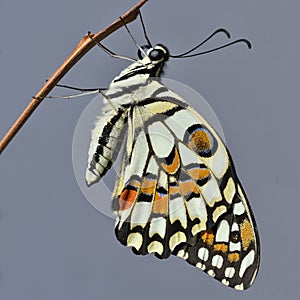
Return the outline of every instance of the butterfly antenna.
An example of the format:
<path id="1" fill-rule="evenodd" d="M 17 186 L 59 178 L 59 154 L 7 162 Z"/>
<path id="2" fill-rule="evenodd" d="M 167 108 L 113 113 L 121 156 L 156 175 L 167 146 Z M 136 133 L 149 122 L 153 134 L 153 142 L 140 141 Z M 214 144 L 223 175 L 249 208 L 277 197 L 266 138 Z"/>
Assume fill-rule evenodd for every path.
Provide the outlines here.
<path id="1" fill-rule="evenodd" d="M 143 49 L 137 42 L 131 33 L 129 29 L 124 21 L 122 17 L 120 17 L 121 21 L 123 22 L 124 26 L 126 29 L 131 38 L 136 46 L 141 52 L 142 53 L 146 56 L 147 56 L 147 55 Z"/>
<path id="2" fill-rule="evenodd" d="M 179 55 L 170 55 L 170 57 L 177 58 L 179 58 L 188 54 L 192 52 L 206 43 L 213 37 L 217 34 L 219 33 L 223 33 L 229 38 L 231 37 L 229 32 L 225 29 L 224 28 L 220 28 L 215 31 L 203 41 L 191 49 Z"/>
<path id="3" fill-rule="evenodd" d="M 141 12 L 142 11 L 139 11 L 139 15 L 141 23 L 143 30 L 144 36 L 148 44 L 148 46 L 152 48 L 153 47 L 151 42 L 147 34 L 145 26 Z"/>
<path id="4" fill-rule="evenodd" d="M 194 54 L 184 55 L 174 56 L 170 55 L 170 57 L 177 58 L 186 58 L 198 56 L 209 53 L 214 52 L 219 50 L 230 46 L 239 43 L 245 43 L 247 46 L 249 50 L 250 48 L 251 50 L 252 46 L 249 40 L 245 39 L 239 39 L 232 42 L 216 48 L 209 50 L 201 52 Z"/>

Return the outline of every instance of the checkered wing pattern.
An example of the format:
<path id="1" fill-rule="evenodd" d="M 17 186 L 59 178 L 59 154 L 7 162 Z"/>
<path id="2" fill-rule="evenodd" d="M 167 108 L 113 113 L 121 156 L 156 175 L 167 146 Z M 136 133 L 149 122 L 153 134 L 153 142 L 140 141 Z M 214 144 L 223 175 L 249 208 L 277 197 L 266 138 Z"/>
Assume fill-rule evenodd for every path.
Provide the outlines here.
<path id="1" fill-rule="evenodd" d="M 257 270 L 259 259 L 257 244 L 258 240 L 255 222 L 235 172 L 232 161 L 225 146 L 217 134 L 203 118 L 189 106 L 175 98 L 170 102 L 170 95 L 167 100 L 163 98 L 148 99 L 132 109 L 128 123 L 128 131 L 133 134 L 128 138 L 120 178 L 116 185 L 113 202 L 113 209 L 117 216 L 115 231 L 117 237 L 122 244 L 131 247 L 134 253 L 145 255 L 153 252 L 158 258 L 167 258 L 172 254 L 183 258 L 188 262 L 203 270 L 223 283 L 237 289 L 246 289 L 252 284 Z"/>

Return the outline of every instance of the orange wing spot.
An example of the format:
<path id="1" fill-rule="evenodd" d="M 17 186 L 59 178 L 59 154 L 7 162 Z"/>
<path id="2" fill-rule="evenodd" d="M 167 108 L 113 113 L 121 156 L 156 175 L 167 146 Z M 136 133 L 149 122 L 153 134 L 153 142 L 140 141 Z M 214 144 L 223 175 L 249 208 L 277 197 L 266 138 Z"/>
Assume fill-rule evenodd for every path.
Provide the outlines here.
<path id="1" fill-rule="evenodd" d="M 132 189 L 125 188 L 121 194 L 120 197 L 119 202 L 119 206 L 121 211 L 128 209 L 132 206 L 137 196 L 137 191 Z"/>
<path id="2" fill-rule="evenodd" d="M 174 186 L 170 186 L 169 188 L 169 192 L 171 196 L 172 195 L 180 194 L 180 189 L 178 185 Z"/>
<path id="3" fill-rule="evenodd" d="M 189 145 L 190 148 L 197 152 L 205 151 L 210 150 L 212 146 L 211 143 L 210 137 L 206 131 L 200 129 L 195 131 L 191 134 Z"/>
<path id="4" fill-rule="evenodd" d="M 210 173 L 211 172 L 207 169 L 195 168 L 188 170 L 188 172 L 192 179 L 197 180 L 199 180 L 209 177 Z"/>
<path id="5" fill-rule="evenodd" d="M 175 148 L 175 154 L 172 163 L 168 165 L 164 163 L 161 163 L 162 166 L 165 171 L 169 174 L 175 174 L 179 168 L 180 166 L 180 159 L 179 154 L 177 148 Z"/>
<path id="6" fill-rule="evenodd" d="M 165 194 L 161 194 L 158 192 L 155 193 L 155 194 L 153 206 L 152 211 L 153 209 L 153 213 L 155 213 L 167 215 L 168 209 L 168 196 Z"/>
<path id="7" fill-rule="evenodd" d="M 145 194 L 152 195 L 155 191 L 155 189 L 157 181 L 154 179 L 150 179 L 144 178 L 142 183 L 141 192 Z"/>
<path id="8" fill-rule="evenodd" d="M 140 184 L 140 182 L 136 180 L 131 180 L 129 183 L 129 185 L 136 188 L 137 190 L 139 188 Z"/>
<path id="9" fill-rule="evenodd" d="M 199 191 L 197 185 L 194 181 L 190 180 L 188 181 L 179 181 L 179 186 L 181 193 L 185 196 L 189 195 L 189 194 L 194 192 L 195 194 L 199 194 Z"/>
<path id="10" fill-rule="evenodd" d="M 241 233 L 241 238 L 243 250 L 246 251 L 251 243 L 253 240 L 254 242 L 254 236 L 253 232 L 252 227 L 248 219 L 245 219 L 243 223 L 242 223 L 240 227 Z"/>
<path id="11" fill-rule="evenodd" d="M 235 262 L 239 261 L 240 257 L 239 253 L 230 253 L 228 256 L 228 260 L 233 263 L 234 262 Z"/>
<path id="12" fill-rule="evenodd" d="M 201 233 L 201 238 L 203 241 L 204 242 L 210 246 L 212 246 L 214 242 L 214 233 L 213 235 L 212 230 L 208 230 Z"/>
<path id="13" fill-rule="evenodd" d="M 223 243 L 219 244 L 215 244 L 214 246 L 214 250 L 216 251 L 220 251 L 224 253 L 226 253 L 228 250 L 228 245 L 227 245 Z"/>

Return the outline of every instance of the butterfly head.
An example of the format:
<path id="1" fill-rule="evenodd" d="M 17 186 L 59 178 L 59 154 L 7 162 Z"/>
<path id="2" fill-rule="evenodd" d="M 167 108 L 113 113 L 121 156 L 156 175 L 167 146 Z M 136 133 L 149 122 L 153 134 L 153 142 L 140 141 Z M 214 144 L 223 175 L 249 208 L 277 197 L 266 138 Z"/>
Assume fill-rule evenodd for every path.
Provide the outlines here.
<path id="1" fill-rule="evenodd" d="M 167 62 L 169 58 L 169 51 L 164 45 L 160 44 L 155 45 L 157 46 L 151 47 L 147 45 L 142 47 L 143 52 L 143 54 L 141 50 L 138 51 L 138 56 L 140 60 L 141 63 L 145 65 L 150 72 L 150 77 L 159 77 L 163 72 L 163 68 L 165 64 L 166 60 Z"/>
<path id="2" fill-rule="evenodd" d="M 169 58 L 169 52 L 167 48 L 163 45 L 162 44 L 158 44 L 154 47 L 151 47 L 147 45 L 141 47 L 146 55 L 153 63 L 166 62 Z M 138 52 L 138 56 L 142 61 L 143 57 L 141 50 L 139 50 Z"/>

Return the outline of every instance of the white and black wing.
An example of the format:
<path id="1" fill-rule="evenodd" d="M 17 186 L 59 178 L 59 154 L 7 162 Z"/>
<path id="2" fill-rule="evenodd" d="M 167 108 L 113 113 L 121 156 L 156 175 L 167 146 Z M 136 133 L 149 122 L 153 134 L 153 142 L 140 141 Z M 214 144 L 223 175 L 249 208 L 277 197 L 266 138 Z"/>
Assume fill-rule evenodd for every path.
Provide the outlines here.
<path id="1" fill-rule="evenodd" d="M 116 185 L 113 200 L 113 209 L 117 216 L 115 231 L 117 237 L 122 244 L 131 247 L 136 254 L 154 253 L 158 258 L 166 258 L 173 254 L 186 259 L 189 263 L 198 267 L 225 284 L 238 289 L 246 289 L 251 285 L 255 277 L 259 262 L 259 245 L 255 222 L 247 201 L 237 177 L 229 153 L 218 135 L 204 119 L 178 96 L 163 86 L 155 92 L 155 97 L 146 99 L 131 107 L 128 116 L 128 128 L 127 145 L 119 179 Z"/>
<path id="2" fill-rule="evenodd" d="M 178 246 L 174 254 L 184 259 L 189 263 L 199 268 L 226 285 L 239 290 L 243 290 L 249 288 L 253 283 L 257 273 L 260 259 L 258 234 L 254 218 L 243 190 L 237 178 L 236 181 L 230 181 L 229 185 L 233 185 L 222 193 L 227 193 L 231 187 L 233 196 L 232 204 L 228 211 L 222 215 L 216 225 L 196 235 L 188 242 Z"/>

